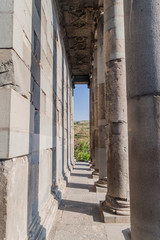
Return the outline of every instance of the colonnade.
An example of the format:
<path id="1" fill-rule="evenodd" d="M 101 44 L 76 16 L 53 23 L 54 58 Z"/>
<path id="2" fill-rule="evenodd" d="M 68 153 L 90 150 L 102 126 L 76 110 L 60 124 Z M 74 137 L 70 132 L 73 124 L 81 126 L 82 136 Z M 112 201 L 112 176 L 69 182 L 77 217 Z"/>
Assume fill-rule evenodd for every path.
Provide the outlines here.
<path id="1" fill-rule="evenodd" d="M 110 214 L 114 216 L 121 216 L 118 221 L 126 222 L 131 214 L 131 240 L 160 240 L 160 234 L 160 156 L 160 102 L 159 98 L 160 82 L 160 13 L 160 5 L 158 0 L 151 0 L 146 4 L 145 0 L 133 1 L 124 0 L 112 1 L 104 1 L 103 13 L 102 10 L 97 17 L 95 43 L 93 61 L 92 82 L 90 86 L 90 91 L 91 95 L 90 99 L 91 141 L 91 159 L 92 165 L 95 170 L 93 173 L 99 175 L 95 185 L 106 190 L 106 197 L 105 201 L 101 203 L 102 211 Z"/>

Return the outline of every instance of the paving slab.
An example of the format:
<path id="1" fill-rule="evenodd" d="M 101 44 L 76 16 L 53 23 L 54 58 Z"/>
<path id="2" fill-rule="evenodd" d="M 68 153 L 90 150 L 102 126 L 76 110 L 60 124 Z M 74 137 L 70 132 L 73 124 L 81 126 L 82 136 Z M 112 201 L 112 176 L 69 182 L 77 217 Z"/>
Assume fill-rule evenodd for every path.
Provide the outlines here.
<path id="1" fill-rule="evenodd" d="M 112 240 L 131 240 L 130 229 L 130 225 L 124 224 L 107 224 L 105 228 L 106 229 L 107 239 Z"/>
<path id="2" fill-rule="evenodd" d="M 130 240 L 130 228 L 129 224 L 116 224 L 118 223 L 110 224 L 102 222 L 100 213 L 99 209 L 99 205 L 100 201 L 104 201 L 106 193 L 96 192 L 94 186 L 95 180 L 91 178 L 92 172 L 89 168 L 88 163 L 81 162 L 77 162 L 74 167 L 71 177 L 69 180 L 63 199 L 59 208 L 57 212 L 57 215 L 51 231 L 48 237 L 48 240 Z"/>

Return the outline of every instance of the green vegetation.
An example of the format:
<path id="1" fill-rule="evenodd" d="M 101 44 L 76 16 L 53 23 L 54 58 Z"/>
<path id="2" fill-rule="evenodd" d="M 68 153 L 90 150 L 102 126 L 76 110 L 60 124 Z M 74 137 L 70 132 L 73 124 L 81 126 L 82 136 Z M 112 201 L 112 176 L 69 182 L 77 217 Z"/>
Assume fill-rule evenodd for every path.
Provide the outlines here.
<path id="1" fill-rule="evenodd" d="M 79 121 L 74 123 L 75 139 L 75 158 L 77 161 L 80 160 L 88 161 L 90 157 L 89 146 L 89 121 Z"/>
<path id="2" fill-rule="evenodd" d="M 81 141 L 76 147 L 75 145 L 75 159 L 77 160 L 81 160 L 88 161 L 90 157 L 89 150 L 89 142 L 85 141 Z"/>

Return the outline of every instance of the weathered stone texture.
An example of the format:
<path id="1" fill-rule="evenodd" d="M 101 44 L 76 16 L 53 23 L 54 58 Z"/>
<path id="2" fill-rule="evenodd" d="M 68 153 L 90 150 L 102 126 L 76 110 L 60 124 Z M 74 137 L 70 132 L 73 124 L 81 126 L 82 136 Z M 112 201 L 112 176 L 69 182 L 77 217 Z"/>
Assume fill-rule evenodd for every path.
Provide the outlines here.
<path id="1" fill-rule="evenodd" d="M 1 240 L 5 239 L 6 235 L 6 226 L 7 210 L 7 185 L 6 172 L 8 171 L 4 170 L 4 164 L 2 163 L 0 163 L 0 193 L 1 191 L 0 198 L 0 213 L 1 211 L 0 220 L 0 238 Z"/>
<path id="2" fill-rule="evenodd" d="M 51 226 L 57 207 L 57 203 L 51 191 L 55 186 L 62 187 L 65 175 L 63 173 L 67 174 L 73 161 L 74 146 L 73 123 L 73 108 L 72 83 L 60 28 L 58 24 L 56 8 L 55 3 L 50 0 L 31 1 L 7 0 L 5 1 L 0 1 L 0 28 L 1 33 L 0 44 L 0 111 L 1 115 L 0 128 L 0 152 L 1 166 L 4 166 L 5 176 L 2 170 L 0 173 L 1 182 L 0 187 L 3 193 L 0 198 L 0 207 L 3 213 L 0 218 L 2 224 L 0 229 L 1 237 L 6 235 L 6 239 L 41 239 L 46 237 Z"/>
<path id="3" fill-rule="evenodd" d="M 2 12 L 0 12 L 0 32 L 4 34 L 1 34 L 0 42 L 0 46 L 3 48 L 10 48 L 12 45 L 12 35 L 13 29 L 12 31 L 13 19 L 13 13 L 11 12 L 4 12 L 3 7 L 2 5 Z"/>
<path id="4" fill-rule="evenodd" d="M 108 191 L 106 197 L 106 201 L 102 203 L 103 209 L 113 214 L 125 215 L 128 216 L 129 214 L 129 210 L 128 191 L 129 187 L 128 180 L 129 179 L 128 172 L 128 137 L 127 114 L 126 82 L 125 55 L 124 25 L 123 0 L 119 1 L 104 1 L 104 29 L 105 63 L 105 70 L 106 92 L 106 120 L 107 124 L 106 133 L 107 162 L 107 177 Z"/>
<path id="5" fill-rule="evenodd" d="M 93 70 L 93 77 L 92 81 L 93 81 L 92 85 L 94 94 L 94 100 L 93 104 L 94 106 L 93 111 L 94 109 L 93 116 L 94 119 L 93 124 L 93 155 L 94 161 L 96 172 L 99 168 L 98 161 L 98 110 L 97 97 L 98 92 L 97 85 L 97 46 L 95 45 L 94 53 Z"/>
<path id="6" fill-rule="evenodd" d="M 129 141 L 130 185 L 131 197 L 131 235 L 133 240 L 156 240 L 160 239 L 160 230 L 159 226 L 160 218 L 160 190 L 159 192 L 160 184 L 160 134 L 159 127 L 160 101 L 159 97 L 160 87 L 160 67 L 159 63 L 160 59 L 160 39 L 159 35 L 160 15 L 159 16 L 160 8 L 159 1 L 155 0 L 149 1 L 147 5 L 144 0 L 136 1 L 131 5 L 125 0 L 125 21 L 126 43 L 126 55 L 127 77 L 128 109 Z"/>
<path id="7" fill-rule="evenodd" d="M 105 143 L 106 137 L 106 133 L 105 135 L 106 130 L 105 128 L 106 124 L 106 120 L 105 113 L 106 109 L 105 98 L 105 80 L 104 59 L 104 37 L 103 33 L 104 23 L 104 18 L 102 13 L 101 13 L 97 21 L 98 21 L 97 26 L 97 103 L 98 113 L 96 117 L 97 117 L 98 125 L 98 151 L 99 171 L 99 180 L 96 184 L 102 183 L 106 184 L 107 176 L 107 168 L 106 147 L 106 141 Z"/>
<path id="8" fill-rule="evenodd" d="M 0 204 L 2 211 L 0 217 L 0 223 L 2 223 L 1 230 L 0 239 L 4 240 L 4 235 L 6 239 L 24 239 L 27 232 L 27 221 L 26 223 L 27 215 L 27 188 L 28 184 L 27 180 L 28 176 L 28 164 L 27 157 L 17 159 L 13 159 L 10 161 L 1 161 L 0 166 L 1 186 L 2 193 L 1 197 Z M 16 197 L 19 196 L 19 198 Z"/>
<path id="9" fill-rule="evenodd" d="M 108 121 L 108 139 L 109 137 L 108 144 L 109 151 L 108 160 L 108 195 L 111 196 L 118 197 L 124 199 L 128 199 L 128 139 L 127 116 L 126 100 L 125 81 L 125 59 L 113 61 L 107 64 L 107 73 L 106 77 L 107 89 L 107 100 L 106 98 L 108 112 L 106 116 Z M 114 176 L 116 172 L 116 177 Z"/>

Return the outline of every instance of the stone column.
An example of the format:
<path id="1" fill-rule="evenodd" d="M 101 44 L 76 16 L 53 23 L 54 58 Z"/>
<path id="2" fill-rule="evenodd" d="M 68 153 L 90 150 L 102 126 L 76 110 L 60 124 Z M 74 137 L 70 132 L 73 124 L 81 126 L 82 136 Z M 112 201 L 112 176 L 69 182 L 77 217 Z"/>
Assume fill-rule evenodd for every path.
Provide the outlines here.
<path id="1" fill-rule="evenodd" d="M 93 72 L 93 83 L 94 99 L 94 116 L 93 118 L 94 124 L 93 141 L 94 139 L 93 144 L 93 148 L 94 154 L 93 152 L 94 157 L 95 171 L 94 169 L 93 175 L 98 175 L 99 171 L 98 162 L 98 118 L 97 114 L 98 116 L 97 105 L 97 45 L 95 45 L 94 53 L 94 57 Z"/>
<path id="2" fill-rule="evenodd" d="M 74 157 L 74 101 L 73 88 L 71 88 L 71 153 L 72 165 L 74 165 L 74 160 L 75 162 Z"/>
<path id="3" fill-rule="evenodd" d="M 128 186 L 128 139 L 127 116 L 126 84 L 125 56 L 124 31 L 124 23 L 123 4 L 123 0 L 113 1 L 104 1 L 104 32 L 105 66 L 106 94 L 106 110 L 107 132 L 107 136 L 106 140 L 107 144 L 107 177 L 108 191 L 106 197 L 106 201 L 104 201 L 102 205 L 104 210 L 108 212 L 120 215 L 129 215 Z"/>
<path id="4" fill-rule="evenodd" d="M 132 240 L 160 240 L 160 13 L 160 4 L 159 0 L 151 0 L 147 2 L 143 0 L 135 1 L 131 4 L 128 0 L 125 0 L 125 20 L 126 42 L 127 81 L 128 107 L 129 139 L 130 179 L 131 201 L 131 228 Z"/>
<path id="5" fill-rule="evenodd" d="M 93 93 L 93 87 L 92 80 L 93 80 L 91 77 L 90 82 L 91 80 L 90 85 L 90 152 L 91 166 L 94 165 L 93 150 L 93 116 L 94 118 L 93 114 L 94 110 L 93 109 L 93 96 L 94 98 Z"/>
<path id="6" fill-rule="evenodd" d="M 103 35 L 104 21 L 104 17 L 103 12 L 101 12 L 99 17 L 97 27 L 97 84 L 98 94 L 97 98 L 98 118 L 98 151 L 99 171 L 99 179 L 96 183 L 96 186 L 104 188 L 105 193 L 106 192 L 107 182 L 107 166 L 106 149 L 105 140 L 106 136 L 105 131 L 106 131 L 105 124 L 106 126 L 105 113 L 105 89 L 104 85 L 105 81 L 104 62 L 104 46 Z M 97 190 L 99 189 L 98 187 Z"/>

